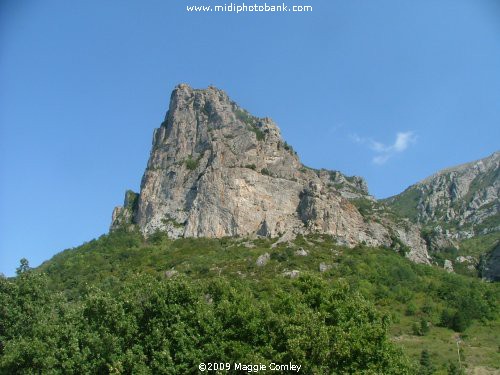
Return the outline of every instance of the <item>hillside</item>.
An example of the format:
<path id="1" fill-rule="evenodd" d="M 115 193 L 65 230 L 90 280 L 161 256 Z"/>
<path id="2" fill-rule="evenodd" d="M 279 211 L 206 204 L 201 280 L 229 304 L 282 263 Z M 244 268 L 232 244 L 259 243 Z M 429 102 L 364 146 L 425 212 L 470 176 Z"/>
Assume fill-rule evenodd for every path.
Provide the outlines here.
<path id="1" fill-rule="evenodd" d="M 406 189 L 403 193 L 384 200 L 395 212 L 416 222 L 428 225 L 440 225 L 450 238 L 463 239 L 500 230 L 500 151 L 495 153 L 483 159 L 443 170 Z"/>
<path id="2" fill-rule="evenodd" d="M 306 373 L 329 373 L 325 368 L 333 368 L 326 358 L 340 358 L 333 352 L 320 354 L 305 344 L 310 342 L 309 335 L 327 335 L 317 345 L 328 348 L 327 341 L 337 342 L 329 323 L 315 323 L 320 331 L 310 332 L 313 316 L 326 308 L 329 293 L 335 292 L 337 308 L 345 305 L 338 300 L 351 301 L 346 313 L 356 321 L 340 319 L 350 333 L 344 348 L 348 354 L 343 366 L 358 366 L 361 353 L 356 353 L 355 342 L 364 343 L 368 352 L 376 349 L 369 344 L 376 329 L 385 350 L 393 362 L 368 362 L 383 367 L 382 373 L 416 373 L 423 349 L 428 351 L 432 365 L 441 374 L 457 364 L 456 339 L 461 337 L 462 362 L 469 370 L 498 368 L 499 359 L 498 345 L 500 285 L 485 283 L 475 279 L 448 273 L 441 269 L 413 263 L 389 249 L 359 246 L 352 249 L 338 244 L 328 235 L 299 236 L 290 244 L 276 244 L 276 240 L 262 238 L 253 240 L 236 238 L 206 239 L 191 238 L 172 240 L 159 232 L 146 240 L 140 233 L 117 231 L 76 248 L 62 252 L 33 272 L 44 272 L 47 292 L 75 308 L 83 308 L 90 313 L 106 314 L 97 327 L 112 324 L 114 313 L 118 317 L 128 311 L 154 312 L 174 302 L 166 297 L 179 287 L 187 289 L 194 299 L 214 299 L 214 281 L 225 298 L 225 305 L 216 305 L 233 316 L 226 324 L 231 336 L 219 337 L 223 346 L 228 345 L 240 349 L 217 354 L 222 358 L 232 359 L 257 358 L 263 362 L 275 350 L 285 350 L 287 357 L 309 369 Z M 277 347 L 277 339 L 260 332 L 258 342 L 251 331 L 269 319 L 286 322 L 294 326 L 295 333 L 282 343 L 287 349 Z M 147 367 L 152 365 L 144 346 L 151 336 L 118 345 L 115 350 L 126 352 L 135 341 L 144 352 Z M 99 334 L 95 340 L 96 350 L 103 350 L 105 337 Z M 60 331 L 66 318 L 52 322 L 51 330 Z M 182 373 L 177 366 L 184 360 L 171 358 L 173 373 Z M 114 341 L 122 334 L 114 328 L 107 334 Z M 197 359 L 207 354 L 206 347 L 194 346 L 200 349 Z M 78 326 L 89 319 L 92 325 L 99 323 L 88 317 L 74 324 Z M 356 374 L 367 370 L 359 367 L 343 367 L 353 369 Z M 115 363 L 117 354 L 109 355 L 109 363 Z M 298 334 L 303 331 L 307 338 L 301 343 Z M 3 295 L 13 288 L 6 288 L 4 279 Z M 266 315 L 268 307 L 272 309 L 274 316 Z M 367 330 L 364 340 L 359 330 Z M 293 315 L 295 303 L 299 315 Z M 9 346 L 9 352 L 19 346 Z M 123 360 L 123 370 L 129 367 Z M 256 345 L 257 352 L 248 348 Z M 289 345 L 298 345 L 293 351 Z M 186 317 L 185 325 L 192 321 Z M 180 345 L 177 340 L 170 345 Z M 141 302 L 132 302 L 139 297 Z"/>
<path id="3" fill-rule="evenodd" d="M 498 244 L 500 239 L 500 151 L 495 153 L 483 159 L 440 171 L 407 189 L 402 193 L 382 201 L 391 210 L 399 216 L 407 218 L 423 226 L 423 234 L 433 258 L 442 263 L 447 259 L 452 266 L 470 274 L 477 274 L 490 280 L 499 279 L 497 257 L 489 255 Z"/>
<path id="4" fill-rule="evenodd" d="M 499 170 L 500 152 L 481 160 L 439 172 L 394 197 L 379 202 L 370 195 L 365 181 L 360 177 L 304 166 L 271 119 L 254 117 L 214 86 L 199 91 L 184 84 L 175 87 L 164 122 L 154 131 L 152 148 L 139 193 L 126 190 L 124 204 L 114 210 L 109 234 L 60 253 L 33 270 L 24 258 L 14 278 L 0 277 L 0 374 L 48 373 L 61 374 L 192 374 L 210 371 L 234 374 L 267 371 L 279 364 L 281 373 L 330 374 L 491 374 L 500 373 L 500 288 L 499 279 Z M 204 363 L 217 363 L 218 368 L 201 368 Z"/>

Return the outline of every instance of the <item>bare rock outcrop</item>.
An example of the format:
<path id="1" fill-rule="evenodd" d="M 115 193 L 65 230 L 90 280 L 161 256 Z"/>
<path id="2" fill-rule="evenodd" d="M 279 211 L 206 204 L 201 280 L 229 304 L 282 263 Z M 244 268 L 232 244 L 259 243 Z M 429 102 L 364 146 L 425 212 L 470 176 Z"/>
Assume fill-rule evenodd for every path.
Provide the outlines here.
<path id="1" fill-rule="evenodd" d="M 402 216 L 411 218 L 416 222 L 433 228 L 431 247 L 436 248 L 453 246 L 456 241 L 483 234 L 500 231 L 500 152 L 497 151 L 486 158 L 443 170 L 406 189 L 403 193 L 387 199 L 386 203 L 393 209 Z"/>
<path id="2" fill-rule="evenodd" d="M 296 234 L 323 233 L 332 235 L 350 247 L 359 244 L 392 246 L 395 236 L 410 249 L 409 257 L 418 262 L 428 263 L 426 244 L 417 234 L 419 229 L 413 224 L 402 225 L 388 220 L 367 220 L 349 200 L 355 198 L 374 199 L 368 195 L 366 184 L 360 177 L 347 177 L 338 172 L 311 169 L 304 166 L 292 148 L 282 139 L 279 128 L 271 119 L 254 117 L 235 103 L 222 91 L 213 87 L 203 90 L 194 89 L 182 83 L 172 93 L 169 109 L 161 126 L 154 131 L 152 150 L 141 184 L 141 191 L 134 203 L 115 209 L 111 229 L 135 224 L 146 236 L 158 231 L 166 232 L 172 238 L 187 237 L 263 236 L 293 238 Z"/>
<path id="3" fill-rule="evenodd" d="M 490 250 L 481 257 L 479 267 L 480 273 L 483 279 L 490 281 L 494 281 L 499 282 L 500 280 L 500 241 Z"/>

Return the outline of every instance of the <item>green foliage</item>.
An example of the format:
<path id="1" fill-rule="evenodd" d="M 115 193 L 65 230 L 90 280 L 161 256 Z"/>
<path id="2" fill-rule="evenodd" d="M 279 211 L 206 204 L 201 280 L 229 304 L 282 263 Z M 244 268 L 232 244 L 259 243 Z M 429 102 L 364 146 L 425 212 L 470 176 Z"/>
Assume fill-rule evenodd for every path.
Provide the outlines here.
<path id="1" fill-rule="evenodd" d="M 244 168 L 253 169 L 251 170 L 256 170 L 256 165 L 254 164 L 249 164 L 244 166 L 246 167 Z"/>
<path id="2" fill-rule="evenodd" d="M 402 353 L 387 338 L 388 319 L 344 283 L 338 283 L 330 286 L 316 277 L 305 277 L 274 291 L 273 298 L 265 300 L 256 297 L 251 288 L 239 282 L 219 279 L 200 284 L 181 278 L 166 280 L 142 274 L 132 277 L 113 294 L 92 286 L 76 301 L 70 303 L 60 295 L 48 292 L 46 275 L 29 272 L 12 281 L 1 280 L 0 296 L 9 303 L 1 309 L 3 351 L 0 357 L 0 372 L 9 374 L 34 372 L 79 374 L 84 373 L 122 373 L 183 374 L 195 372 L 200 362 L 284 363 L 293 362 L 301 365 L 304 373 L 329 373 L 332 368 L 341 373 L 369 373 L 404 374 L 413 373 L 412 368 Z"/>
<path id="3" fill-rule="evenodd" d="M 265 139 L 265 133 L 261 130 L 259 120 L 255 117 L 248 113 L 247 111 L 237 108 L 234 112 L 237 119 L 241 121 L 247 125 L 249 130 L 255 133 L 257 141 L 264 141 Z"/>
<path id="4" fill-rule="evenodd" d="M 383 202 L 386 202 L 391 209 L 399 216 L 409 218 L 412 220 L 416 221 L 418 212 L 417 208 L 419 201 L 421 197 L 421 193 L 414 187 L 410 187 L 402 193 L 397 196 L 383 200 Z"/>
<path id="5" fill-rule="evenodd" d="M 133 213 L 137 208 L 139 198 L 139 194 L 134 192 L 131 190 L 127 190 L 125 194 L 125 198 L 124 207 L 126 209 L 130 209 Z"/>
<path id="6" fill-rule="evenodd" d="M 442 311 L 441 320 L 441 325 L 448 328 L 452 329 L 457 332 L 462 332 L 472 323 L 470 317 L 466 314 L 460 310 L 456 311 L 446 309 Z"/>
<path id="7" fill-rule="evenodd" d="M 284 149 L 292 154 L 296 154 L 296 153 L 292 146 L 290 145 L 285 141 L 283 144 L 283 147 Z"/>
<path id="8" fill-rule="evenodd" d="M 428 334 L 430 330 L 430 326 L 428 321 L 424 318 L 421 318 L 420 321 L 420 335 L 424 336 L 424 335 Z"/>
<path id="9" fill-rule="evenodd" d="M 492 249 L 500 240 L 500 231 L 489 233 L 489 234 L 478 236 L 465 240 L 460 243 L 460 254 L 472 255 L 478 257 Z"/>
<path id="10" fill-rule="evenodd" d="M 496 213 L 482 221 L 481 223 L 474 227 L 474 228 L 477 233 L 481 233 L 484 231 L 488 231 L 492 229 L 490 228 L 497 228 L 500 221 L 500 213 Z M 499 235 L 499 231 L 497 229 L 495 234 Z M 495 202 L 491 202 L 490 205 L 496 204 L 495 203 Z M 485 209 L 486 205 L 481 208 Z"/>
<path id="11" fill-rule="evenodd" d="M 337 348 L 343 353 L 345 361 L 365 360 L 361 349 L 370 339 L 375 343 L 389 339 L 380 333 L 389 328 L 388 315 L 393 317 L 392 331 L 410 351 L 416 364 L 419 360 L 423 342 L 433 354 L 434 365 L 443 369 L 456 351 L 455 341 L 449 346 L 435 336 L 449 338 L 455 334 L 450 329 L 464 330 L 459 320 L 466 317 L 465 332 L 474 337 L 480 328 L 492 336 L 498 326 L 498 302 L 500 298 L 500 285 L 445 272 L 439 268 L 411 263 L 392 250 L 361 246 L 351 249 L 337 245 L 331 237 L 322 235 L 299 237 L 292 243 L 270 247 L 276 240 L 264 238 L 253 240 L 236 238 L 171 240 L 160 231 L 146 239 L 138 232 L 116 231 L 71 250 L 64 251 L 37 269 L 26 271 L 13 280 L 0 279 L 0 341 L 11 348 L 5 356 L 10 364 L 0 368 L 0 372 L 15 373 L 15 364 L 21 354 L 33 359 L 23 363 L 30 370 L 35 362 L 49 373 L 63 361 L 53 348 L 66 347 L 65 358 L 78 358 L 90 365 L 78 367 L 68 359 L 68 373 L 111 372 L 109 365 L 121 372 L 148 373 L 152 367 L 161 374 L 160 362 L 168 365 L 167 373 L 189 373 L 192 368 L 180 366 L 195 363 L 197 358 L 218 360 L 240 358 L 259 362 L 273 358 L 300 360 L 308 357 L 308 373 L 330 373 L 326 368 L 336 365 Z M 498 342 L 493 339 L 482 340 L 481 356 L 469 359 L 477 363 L 499 363 Z M 190 293 L 195 302 L 186 302 L 186 310 L 200 318 L 192 322 L 182 306 L 169 306 L 175 299 L 167 285 Z M 31 306 L 18 302 L 24 298 L 17 292 L 24 281 L 37 291 L 24 294 L 32 299 Z M 345 372 L 386 373 L 381 370 L 367 370 L 351 363 L 344 365 Z M 211 340 L 197 324 L 225 331 Z M 269 263 L 262 268 L 255 265 L 256 258 L 266 252 L 271 255 Z M 303 278 L 295 281 L 281 275 L 288 270 L 299 270 Z M 367 348 L 373 357 L 389 355 L 396 349 L 391 345 L 386 353 Z M 163 320 L 176 314 L 180 317 L 174 330 Z M 308 251 L 308 257 L 295 256 L 295 250 L 302 247 Z M 165 272 L 174 268 L 179 276 L 166 280 Z M 326 272 L 319 273 L 319 262 L 332 265 Z M 454 314 L 459 311 L 465 316 L 453 323 Z M 410 336 L 412 323 L 416 323 L 417 336 Z M 23 332 L 24 341 L 14 335 L 16 331 Z M 123 321 L 123 326 L 112 320 L 114 316 Z M 31 316 L 40 321 L 40 326 L 35 326 Z M 425 333 L 422 321 L 426 322 L 429 333 Z M 318 336 L 318 345 L 309 338 Z M 356 327 L 358 317 L 361 333 Z M 173 336 L 163 336 L 163 330 Z"/>
<path id="12" fill-rule="evenodd" d="M 424 336 L 428 334 L 430 330 L 430 326 L 428 320 L 422 317 L 419 322 L 414 322 L 412 325 L 412 331 L 413 335 Z"/>
<path id="13" fill-rule="evenodd" d="M 191 155 L 185 160 L 185 162 L 186 168 L 191 171 L 193 171 L 198 167 L 199 163 L 199 159 L 193 159 Z"/>
<path id="14" fill-rule="evenodd" d="M 460 368 L 455 362 L 450 362 L 447 369 L 447 374 L 450 375 L 465 375 L 465 373 L 464 369 Z"/>
<path id="15" fill-rule="evenodd" d="M 349 200 L 358 210 L 362 216 L 366 217 L 370 216 L 373 212 L 374 206 L 374 202 L 368 199 L 364 198 L 358 198 L 354 199 Z"/>
<path id="16" fill-rule="evenodd" d="M 430 375 L 434 373 L 434 367 L 431 362 L 430 355 L 428 351 L 424 349 L 421 353 L 420 360 L 420 370 L 419 374 L 424 375 Z"/>
<path id="17" fill-rule="evenodd" d="M 234 113 L 237 119 L 250 126 L 252 126 L 255 124 L 256 120 L 251 114 L 242 109 L 239 108 L 235 109 Z"/>
<path id="18" fill-rule="evenodd" d="M 262 168 L 261 170 L 261 174 L 268 176 L 272 176 L 271 172 L 266 168 Z"/>
<path id="19" fill-rule="evenodd" d="M 408 316 L 413 316 L 415 315 L 417 311 L 417 307 L 415 303 L 411 302 L 407 304 L 405 314 Z"/>
<path id="20" fill-rule="evenodd" d="M 261 129 L 256 126 L 252 126 L 251 130 L 255 133 L 257 141 L 264 141 L 265 139 L 265 134 Z"/>
<path id="21" fill-rule="evenodd" d="M 19 275 L 29 271 L 30 269 L 29 263 L 27 259 L 26 258 L 22 258 L 20 261 L 20 265 L 16 270 L 16 274 Z"/>
<path id="22" fill-rule="evenodd" d="M 391 245 L 390 247 L 399 254 L 403 256 L 406 256 L 411 250 L 408 246 L 401 241 L 398 236 L 391 236 Z"/>
<path id="23" fill-rule="evenodd" d="M 484 283 L 477 283 L 473 281 L 456 277 L 456 275 L 447 275 L 444 279 L 441 287 L 438 292 L 441 298 L 447 302 L 447 308 L 443 310 L 441 317 L 441 324 L 458 332 L 462 332 L 469 327 L 474 319 L 487 320 L 494 319 L 497 313 L 497 307 L 498 295 L 493 294 L 491 290 L 487 290 Z"/>
<path id="24" fill-rule="evenodd" d="M 444 261 L 447 259 L 452 259 L 450 260 L 456 259 L 459 253 L 457 248 L 453 247 L 448 247 L 450 248 L 445 248 L 433 254 L 433 259 L 438 262 L 439 265 L 442 266 L 444 265 Z"/>
<path id="25" fill-rule="evenodd" d="M 178 222 L 173 218 L 167 215 L 167 216 L 160 221 L 165 224 L 171 224 L 175 227 L 180 228 L 184 227 L 184 223 L 180 223 Z M 162 236 L 165 235 L 160 232 L 156 232 L 158 233 L 154 233 L 158 236 Z"/>

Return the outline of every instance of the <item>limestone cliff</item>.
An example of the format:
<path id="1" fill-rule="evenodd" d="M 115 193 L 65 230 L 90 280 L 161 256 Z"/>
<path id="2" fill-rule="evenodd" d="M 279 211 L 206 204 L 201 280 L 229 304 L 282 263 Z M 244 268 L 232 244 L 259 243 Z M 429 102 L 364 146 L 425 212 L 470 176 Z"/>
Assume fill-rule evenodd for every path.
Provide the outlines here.
<path id="1" fill-rule="evenodd" d="M 397 224 L 384 217 L 374 220 L 365 218 L 349 199 L 361 198 L 374 201 L 368 194 L 365 182 L 359 177 L 347 177 L 338 172 L 311 169 L 302 165 L 296 153 L 282 138 L 278 128 L 271 119 L 254 117 L 235 103 L 222 91 L 213 87 L 203 90 L 194 89 L 182 83 L 172 93 L 168 112 L 160 128 L 154 131 L 152 150 L 141 184 L 141 190 L 137 199 L 129 192 L 125 207 L 115 208 L 111 230 L 130 225 L 137 225 L 146 236 L 158 231 L 167 232 L 170 237 L 214 237 L 255 235 L 285 238 L 299 234 L 318 232 L 334 235 L 341 243 L 351 246 L 358 244 L 393 246 L 397 243 L 407 247 L 409 257 L 415 261 L 427 263 L 428 259 L 425 243 L 419 235 L 419 228 L 406 220 Z"/>

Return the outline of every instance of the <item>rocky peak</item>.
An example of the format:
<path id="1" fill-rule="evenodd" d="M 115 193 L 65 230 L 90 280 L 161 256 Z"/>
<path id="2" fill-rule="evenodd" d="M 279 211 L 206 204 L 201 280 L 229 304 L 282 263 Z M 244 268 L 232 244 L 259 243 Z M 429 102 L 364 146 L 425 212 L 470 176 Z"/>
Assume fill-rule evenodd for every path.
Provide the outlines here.
<path id="1" fill-rule="evenodd" d="M 347 177 L 338 172 L 311 169 L 304 166 L 291 146 L 283 140 L 278 127 L 271 119 L 255 117 L 229 99 L 226 93 L 214 87 L 199 91 L 182 83 L 174 89 L 164 122 L 154 131 L 152 151 L 141 184 L 141 191 L 134 204 L 115 209 L 111 230 L 135 224 L 146 236 L 160 230 L 174 238 L 183 237 L 265 236 L 289 238 L 297 234 L 319 232 L 333 235 L 342 243 L 352 246 L 362 242 L 372 245 L 392 246 L 395 240 L 408 246 L 410 257 L 417 261 L 428 262 L 425 244 L 418 234 L 418 228 L 389 222 L 385 219 L 376 221 L 368 220 L 350 203 L 349 198 L 365 197 L 370 200 L 364 180 L 356 177 Z"/>
<path id="2" fill-rule="evenodd" d="M 451 238 L 461 239 L 500 230 L 500 152 L 496 152 L 486 158 L 443 170 L 410 187 L 402 193 L 386 201 L 394 210 L 403 216 L 410 217 L 415 221 L 427 225 L 434 225 L 447 236 Z"/>

